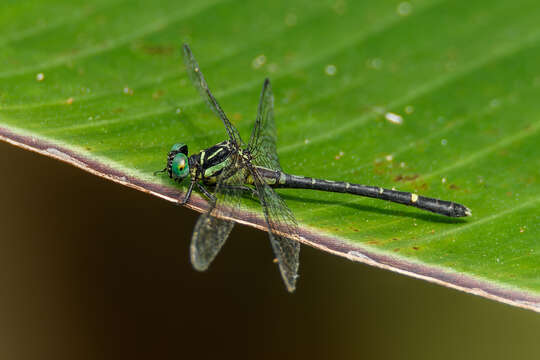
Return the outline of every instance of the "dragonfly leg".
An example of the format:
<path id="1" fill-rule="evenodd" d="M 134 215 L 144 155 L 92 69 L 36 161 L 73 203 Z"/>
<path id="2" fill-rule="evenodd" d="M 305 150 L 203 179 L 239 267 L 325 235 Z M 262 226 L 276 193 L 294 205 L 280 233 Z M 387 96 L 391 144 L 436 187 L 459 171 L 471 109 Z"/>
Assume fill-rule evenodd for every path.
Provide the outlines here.
<path id="1" fill-rule="evenodd" d="M 250 192 L 253 197 L 257 199 L 258 198 L 258 194 L 255 188 L 249 187 L 250 186 L 238 185 L 223 185 L 224 188 L 232 190 L 237 190 Z"/>
<path id="2" fill-rule="evenodd" d="M 210 202 L 215 203 L 216 201 L 216 197 L 207 190 L 204 186 L 197 182 L 196 183 L 199 189 L 210 201 Z"/>
<path id="3" fill-rule="evenodd" d="M 177 203 L 180 205 L 184 205 L 188 202 L 192 192 L 194 186 L 196 182 L 192 180 L 186 194 L 182 200 Z"/>
<path id="4" fill-rule="evenodd" d="M 154 172 L 153 175 L 155 176 L 160 173 L 166 172 L 167 171 L 167 167 L 163 168 L 165 169 L 159 170 Z"/>

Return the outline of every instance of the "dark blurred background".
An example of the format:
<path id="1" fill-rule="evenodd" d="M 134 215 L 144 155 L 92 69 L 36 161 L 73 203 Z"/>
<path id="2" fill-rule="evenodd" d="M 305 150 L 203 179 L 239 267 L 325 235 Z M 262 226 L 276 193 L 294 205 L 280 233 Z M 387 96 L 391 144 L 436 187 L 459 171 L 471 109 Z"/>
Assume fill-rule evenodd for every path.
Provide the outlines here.
<path id="1" fill-rule="evenodd" d="M 301 275 L 296 293 L 288 295 L 282 283 L 265 233 L 238 225 L 208 273 L 197 273 L 191 268 L 188 257 L 189 238 L 198 213 L 93 176 L 71 166 L 0 142 L 0 322 L 0 359 L 179 359 L 200 357 L 276 359 L 287 358 L 325 359 L 375 358 L 384 359 L 536 359 L 540 358 L 540 315 L 336 257 L 304 246 L 301 256 Z"/>

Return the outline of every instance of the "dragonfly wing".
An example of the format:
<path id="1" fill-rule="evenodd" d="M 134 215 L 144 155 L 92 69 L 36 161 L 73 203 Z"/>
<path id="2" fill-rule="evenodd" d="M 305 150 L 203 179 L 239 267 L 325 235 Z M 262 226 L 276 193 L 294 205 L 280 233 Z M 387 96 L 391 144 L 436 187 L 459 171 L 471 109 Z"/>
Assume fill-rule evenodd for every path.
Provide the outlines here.
<path id="1" fill-rule="evenodd" d="M 204 77 L 201 70 L 188 45 L 184 43 L 183 50 L 184 60 L 188 74 L 194 86 L 205 100 L 210 109 L 223 121 L 230 139 L 235 144 L 240 146 L 244 145 L 236 128 L 231 123 L 217 101 L 212 94 Z"/>
<path id="2" fill-rule="evenodd" d="M 296 281 L 298 277 L 300 243 L 294 240 L 273 233 L 270 237 L 273 250 L 275 255 L 278 260 L 281 275 L 289 292 L 293 292 L 296 287 Z"/>
<path id="3" fill-rule="evenodd" d="M 254 168 L 248 164 L 249 171 L 254 180 L 254 184 L 259 195 L 260 202 L 262 206 L 269 232 L 270 241 L 275 255 L 278 261 L 281 274 L 287 288 L 290 292 L 294 291 L 298 272 L 299 262 L 300 243 L 297 241 L 298 237 L 298 226 L 295 218 L 292 212 L 280 196 L 268 185 L 264 181 Z"/>
<path id="4" fill-rule="evenodd" d="M 268 227 L 271 244 L 279 265 L 280 271 L 287 288 L 290 292 L 294 291 L 298 272 L 300 244 L 297 240 L 298 234 L 298 227 L 294 215 L 278 194 L 263 180 L 254 167 L 250 163 L 248 167 L 258 193 Z M 281 170 L 277 150 L 277 138 L 273 111 L 274 99 L 269 79 L 265 79 L 261 93 L 255 124 L 248 145 L 248 149 L 252 156 L 252 164 L 275 170 Z"/>
<path id="5" fill-rule="evenodd" d="M 190 249 L 191 262 L 196 270 L 203 271 L 207 269 L 222 247 L 230 233 L 234 225 L 233 221 L 223 218 L 237 217 L 240 206 L 240 201 L 242 194 L 242 190 L 238 187 L 243 184 L 245 180 L 245 172 L 238 168 L 234 164 L 224 170 L 219 179 L 214 194 L 216 199 L 208 211 L 200 216 L 194 228 Z"/>
<path id="6" fill-rule="evenodd" d="M 261 93 L 260 98 L 255 125 L 252 132 L 248 146 L 248 149 L 252 155 L 252 164 L 261 166 L 275 170 L 281 170 L 276 146 L 277 138 L 274 120 L 274 99 L 269 79 L 265 79 Z"/>
<path id="7" fill-rule="evenodd" d="M 217 255 L 225 242 L 234 225 L 234 222 L 217 218 L 208 213 L 205 213 L 200 216 L 194 228 L 190 250 L 191 261 L 194 268 L 199 271 L 205 271 Z"/>

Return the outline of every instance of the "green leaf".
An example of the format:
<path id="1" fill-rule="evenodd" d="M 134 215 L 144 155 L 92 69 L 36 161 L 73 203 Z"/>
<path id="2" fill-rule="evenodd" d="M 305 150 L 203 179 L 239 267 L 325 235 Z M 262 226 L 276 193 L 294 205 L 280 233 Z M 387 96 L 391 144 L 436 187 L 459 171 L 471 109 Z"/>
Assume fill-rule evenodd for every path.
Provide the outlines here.
<path id="1" fill-rule="evenodd" d="M 294 174 L 396 188 L 465 204 L 473 210 L 472 218 L 453 220 L 399 205 L 346 195 L 297 190 L 278 190 L 301 223 L 304 242 L 336 254 L 540 312 L 540 190 L 539 179 L 540 157 L 540 4 L 536 0 L 504 1 L 283 1 L 262 2 L 221 1 L 173 1 L 149 2 L 36 0 L 32 2 L 3 2 L 0 6 L 0 139 L 66 161 L 93 173 L 173 201 L 183 189 L 168 179 L 152 176 L 153 171 L 163 168 L 170 145 L 178 141 L 187 142 L 192 153 L 225 139 L 223 124 L 210 112 L 189 83 L 181 59 L 181 42 L 189 42 L 217 98 L 246 141 L 254 121 L 260 87 L 266 75 L 271 79 L 275 96 L 278 149 L 283 169 Z M 263 228 L 259 217 L 247 214 L 241 221 Z M 402 117 L 402 124 L 387 120 L 389 111 Z M 197 196 L 192 206 L 202 211 L 205 202 Z"/>

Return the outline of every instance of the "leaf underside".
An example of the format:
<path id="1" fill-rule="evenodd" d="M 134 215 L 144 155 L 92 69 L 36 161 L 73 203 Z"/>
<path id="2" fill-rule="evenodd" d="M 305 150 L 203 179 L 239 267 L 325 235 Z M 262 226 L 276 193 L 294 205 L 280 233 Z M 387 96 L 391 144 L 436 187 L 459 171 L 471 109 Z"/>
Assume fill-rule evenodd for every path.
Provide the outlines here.
<path id="1" fill-rule="evenodd" d="M 472 209 L 472 218 L 452 220 L 404 206 L 351 196 L 301 190 L 278 190 L 300 222 L 304 242 L 329 252 L 525 308 L 540 311 L 540 182 L 540 67 L 540 4 L 536 1 L 386 1 L 382 2 L 306 1 L 241 2 L 237 1 L 161 1 L 159 5 L 121 1 L 36 1 L 0 4 L 0 139 L 51 156 L 110 179 L 175 202 L 184 189 L 166 178 L 153 177 L 151 172 L 163 168 L 168 150 L 174 142 L 188 143 L 191 154 L 226 138 L 223 126 L 208 109 L 189 83 L 181 59 L 181 42 L 189 42 L 214 93 L 246 141 L 252 128 L 262 79 L 270 77 L 274 91 L 279 160 L 285 171 L 295 174 L 394 188 L 462 203 Z M 255 207 L 247 209 L 239 221 L 263 229 L 263 223 Z M 197 196 L 190 206 L 202 211 L 207 204 Z"/>

